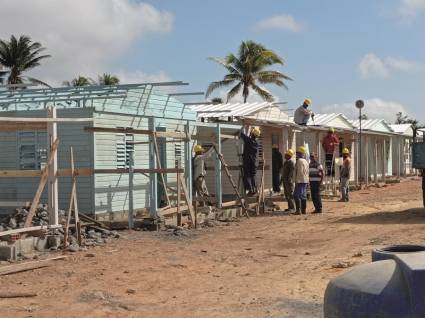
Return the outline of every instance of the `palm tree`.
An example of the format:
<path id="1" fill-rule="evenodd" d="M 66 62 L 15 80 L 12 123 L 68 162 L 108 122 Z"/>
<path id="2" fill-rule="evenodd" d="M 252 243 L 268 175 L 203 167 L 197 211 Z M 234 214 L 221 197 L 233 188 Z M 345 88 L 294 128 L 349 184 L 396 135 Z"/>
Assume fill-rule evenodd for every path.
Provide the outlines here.
<path id="1" fill-rule="evenodd" d="M 246 104 L 251 89 L 261 96 L 265 101 L 272 102 L 274 99 L 271 93 L 258 84 L 273 84 L 288 89 L 283 80 L 292 80 L 290 77 L 278 71 L 268 70 L 267 67 L 276 64 L 284 64 L 283 59 L 274 52 L 266 48 L 262 45 L 253 41 L 243 41 L 239 48 L 238 57 L 231 53 L 223 59 L 217 58 L 209 58 L 227 69 L 228 73 L 224 76 L 223 80 L 212 82 L 207 89 L 206 98 L 215 90 L 219 88 L 234 85 L 227 94 L 227 102 L 242 90 L 242 95 Z"/>
<path id="2" fill-rule="evenodd" d="M 40 53 L 45 50 L 39 42 L 32 42 L 30 37 L 22 35 L 17 39 L 13 34 L 8 41 L 0 40 L 0 64 L 9 70 L 10 72 L 7 80 L 8 84 L 19 84 L 24 83 L 24 78 L 30 82 L 47 85 L 41 81 L 31 77 L 27 77 L 22 76 L 23 73 L 35 67 L 40 65 L 40 61 L 46 58 L 50 57 L 50 55 L 41 55 Z"/>
<path id="3" fill-rule="evenodd" d="M 115 85 L 119 84 L 120 81 L 119 78 L 113 75 L 108 73 L 104 73 L 103 75 L 98 77 L 98 83 L 101 85 Z"/>
<path id="4" fill-rule="evenodd" d="M 88 77 L 83 76 L 79 75 L 79 76 L 70 81 L 64 81 L 63 84 L 65 86 L 79 87 L 84 86 L 94 85 L 95 83 L 95 81 Z"/>
<path id="5" fill-rule="evenodd" d="M 216 104 L 223 104 L 223 99 L 219 97 L 215 97 L 211 99 L 211 103 Z"/>

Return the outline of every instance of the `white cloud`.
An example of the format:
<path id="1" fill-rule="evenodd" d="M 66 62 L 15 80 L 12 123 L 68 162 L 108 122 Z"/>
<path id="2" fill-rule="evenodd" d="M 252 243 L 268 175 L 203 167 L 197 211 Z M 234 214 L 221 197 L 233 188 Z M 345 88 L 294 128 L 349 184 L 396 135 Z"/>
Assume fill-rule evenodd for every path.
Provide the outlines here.
<path id="1" fill-rule="evenodd" d="M 401 58 L 395 57 L 390 57 L 382 58 L 373 53 L 367 53 L 361 60 L 358 67 L 360 73 L 363 78 L 388 78 L 392 72 L 397 72 L 412 73 L 420 71 L 424 69 L 423 65 L 416 62 Z"/>
<path id="2" fill-rule="evenodd" d="M 398 11 L 399 15 L 406 21 L 409 19 L 415 18 L 416 16 L 425 12 L 425 0 L 401 0 L 401 2 Z"/>
<path id="3" fill-rule="evenodd" d="M 369 119 L 384 119 L 391 123 L 393 123 L 395 119 L 398 112 L 402 112 L 404 114 L 408 114 L 404 105 L 398 102 L 393 101 L 389 101 L 383 100 L 379 98 L 374 98 L 365 100 L 365 106 L 362 111 L 362 113 L 366 114 Z M 342 113 L 350 119 L 357 119 L 359 115 L 358 109 L 354 106 L 355 102 L 350 102 L 352 103 L 347 103 L 328 105 L 320 107 L 320 112 L 325 113 Z"/>
<path id="4" fill-rule="evenodd" d="M 12 33 L 16 36 L 23 34 L 28 35 L 35 41 L 41 42 L 43 46 L 47 48 L 46 53 L 51 54 L 51 58 L 42 62 L 42 66 L 36 69 L 31 73 L 44 80 L 54 84 L 60 83 L 64 80 L 72 78 L 79 74 L 90 76 L 95 78 L 97 74 L 104 72 L 109 62 L 123 54 L 140 38 L 149 33 L 161 33 L 170 32 L 173 28 L 173 14 L 160 11 L 151 5 L 146 3 L 129 0 L 20 0 L 2 0 L 0 15 L 0 38 L 8 39 Z"/>
<path id="5" fill-rule="evenodd" d="M 301 24 L 297 22 L 293 16 L 284 14 L 282 15 L 278 15 L 270 17 L 260 21 L 255 25 L 255 29 L 258 30 L 282 30 L 294 32 L 299 32 L 302 28 Z"/>
<path id="6" fill-rule="evenodd" d="M 138 83 L 155 82 L 161 82 L 170 81 L 171 79 L 168 74 L 164 71 L 160 71 L 157 73 L 150 74 L 139 71 L 129 72 L 124 70 L 120 70 L 117 74 L 118 79 L 119 78 L 121 83 L 126 84 Z"/>

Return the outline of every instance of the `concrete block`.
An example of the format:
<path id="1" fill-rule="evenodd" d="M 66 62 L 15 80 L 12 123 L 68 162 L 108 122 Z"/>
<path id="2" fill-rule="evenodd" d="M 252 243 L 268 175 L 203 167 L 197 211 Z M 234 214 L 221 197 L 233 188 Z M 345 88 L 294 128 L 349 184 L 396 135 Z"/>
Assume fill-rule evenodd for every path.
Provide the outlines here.
<path id="1" fill-rule="evenodd" d="M 61 245 L 63 241 L 63 236 L 57 235 L 50 235 L 48 236 L 47 237 L 47 247 L 50 248 L 59 248 Z"/>
<path id="2" fill-rule="evenodd" d="M 41 252 L 42 251 L 46 250 L 48 247 L 48 241 L 47 237 L 34 237 L 34 249 Z"/>
<path id="3" fill-rule="evenodd" d="M 10 245 L 6 246 L 0 246 L 0 260 L 15 261 L 17 260 L 17 251 L 15 246 L 13 245 Z"/>
<path id="4" fill-rule="evenodd" d="M 34 250 L 34 237 L 29 237 L 27 238 L 22 238 L 18 240 L 14 243 L 14 245 L 16 248 L 17 253 L 22 255 L 23 254 L 29 254 L 33 252 Z"/>

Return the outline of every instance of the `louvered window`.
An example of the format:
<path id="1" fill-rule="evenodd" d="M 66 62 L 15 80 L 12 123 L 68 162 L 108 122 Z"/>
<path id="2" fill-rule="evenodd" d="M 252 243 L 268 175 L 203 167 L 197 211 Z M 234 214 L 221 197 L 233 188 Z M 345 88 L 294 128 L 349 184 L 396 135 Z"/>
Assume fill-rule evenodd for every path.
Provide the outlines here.
<path id="1" fill-rule="evenodd" d="M 47 163 L 47 132 L 41 132 L 37 131 L 27 132 L 22 131 L 18 133 L 18 140 L 19 162 L 19 168 L 23 170 L 41 169 L 44 168 Z"/>
<path id="2" fill-rule="evenodd" d="M 182 163 L 182 148 L 181 143 L 175 143 L 174 146 L 174 153 L 175 163 L 175 167 L 178 167 L 178 162 Z"/>
<path id="3" fill-rule="evenodd" d="M 117 134 L 116 137 L 116 156 L 117 168 L 120 169 L 124 169 L 129 167 L 130 163 L 130 153 L 134 151 L 134 146 L 133 142 L 135 137 L 131 134 Z"/>

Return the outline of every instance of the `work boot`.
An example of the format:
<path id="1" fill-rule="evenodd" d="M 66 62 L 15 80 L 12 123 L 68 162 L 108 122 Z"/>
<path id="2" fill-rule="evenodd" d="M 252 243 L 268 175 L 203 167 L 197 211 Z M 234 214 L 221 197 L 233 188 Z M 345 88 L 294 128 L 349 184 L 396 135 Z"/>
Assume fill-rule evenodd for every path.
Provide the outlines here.
<path id="1" fill-rule="evenodd" d="M 294 213 L 294 214 L 299 215 L 301 214 L 300 209 L 300 202 L 299 200 L 295 200 L 295 203 L 296 209 Z"/>
<path id="2" fill-rule="evenodd" d="M 301 200 L 301 212 L 302 214 L 306 214 L 307 202 L 307 200 Z"/>

